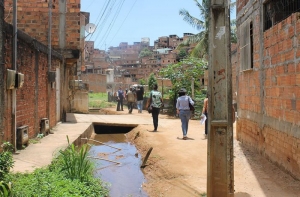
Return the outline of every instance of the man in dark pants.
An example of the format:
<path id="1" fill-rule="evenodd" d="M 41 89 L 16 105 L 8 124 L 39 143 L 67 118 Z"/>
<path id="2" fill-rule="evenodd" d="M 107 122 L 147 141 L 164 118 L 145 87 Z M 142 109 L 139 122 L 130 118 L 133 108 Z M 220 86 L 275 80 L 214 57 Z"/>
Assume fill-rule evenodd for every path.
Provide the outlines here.
<path id="1" fill-rule="evenodd" d="M 158 123 L 158 117 L 160 110 L 160 109 L 163 105 L 162 95 L 161 94 L 158 90 L 158 87 L 156 83 L 153 88 L 153 89 L 150 94 L 150 98 L 148 100 L 147 105 L 147 109 L 151 104 L 152 108 L 152 112 L 153 124 L 154 128 L 153 132 L 155 132 L 157 131 Z"/>
<path id="2" fill-rule="evenodd" d="M 135 101 L 135 95 L 132 91 L 132 90 L 131 86 L 129 90 L 126 94 L 126 98 L 127 100 L 129 113 L 131 114 L 133 109 L 133 105 Z"/>
<path id="3" fill-rule="evenodd" d="M 123 109 L 123 105 L 124 93 L 121 87 L 119 87 L 119 89 L 117 93 L 117 100 L 118 102 L 117 107 L 117 111 L 125 111 Z"/>

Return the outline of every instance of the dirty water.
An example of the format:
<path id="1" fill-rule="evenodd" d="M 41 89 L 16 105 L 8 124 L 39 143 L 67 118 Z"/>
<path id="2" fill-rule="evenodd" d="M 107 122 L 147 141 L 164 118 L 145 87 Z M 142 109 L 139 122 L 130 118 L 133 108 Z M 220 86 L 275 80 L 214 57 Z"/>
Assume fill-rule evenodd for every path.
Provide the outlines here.
<path id="1" fill-rule="evenodd" d="M 125 134 L 94 134 L 90 139 L 89 144 L 93 144 L 89 152 L 91 157 L 94 158 L 96 165 L 96 169 L 95 176 L 101 178 L 105 182 L 109 183 L 110 187 L 109 188 L 111 197 L 147 197 L 147 194 L 143 190 L 142 185 L 146 181 L 140 167 L 142 160 L 135 146 L 127 142 Z M 99 141 L 105 144 L 97 143 Z"/>

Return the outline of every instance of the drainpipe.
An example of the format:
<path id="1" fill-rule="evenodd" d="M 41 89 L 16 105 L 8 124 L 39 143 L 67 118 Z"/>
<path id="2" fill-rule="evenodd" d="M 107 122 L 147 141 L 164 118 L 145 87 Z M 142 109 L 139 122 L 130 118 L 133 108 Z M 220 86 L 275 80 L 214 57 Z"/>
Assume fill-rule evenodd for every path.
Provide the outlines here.
<path id="1" fill-rule="evenodd" d="M 52 25 L 52 0 L 49 0 L 49 10 L 48 27 L 48 74 L 50 73 L 51 69 L 51 41 Z M 48 92 L 47 90 L 48 96 L 47 111 L 48 111 L 49 127 L 50 125 L 50 121 L 51 115 L 50 111 L 51 91 L 51 84 L 49 83 L 49 79 L 48 77 L 48 82 L 47 86 Z"/>
<path id="2" fill-rule="evenodd" d="M 17 0 L 13 0 L 13 50 L 12 57 L 13 55 L 12 69 L 16 71 L 17 73 L 17 30 Z M 16 144 L 17 140 L 16 120 L 16 88 L 12 89 L 12 126 L 13 142 L 15 153 L 17 150 L 17 146 L 16 148 L 17 142 Z"/>

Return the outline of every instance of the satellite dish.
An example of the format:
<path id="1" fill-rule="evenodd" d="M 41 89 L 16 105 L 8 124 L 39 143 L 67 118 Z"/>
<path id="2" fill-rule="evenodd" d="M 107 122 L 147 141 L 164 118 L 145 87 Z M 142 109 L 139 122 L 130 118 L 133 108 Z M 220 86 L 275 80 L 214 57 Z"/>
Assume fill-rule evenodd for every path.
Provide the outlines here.
<path id="1" fill-rule="evenodd" d="M 88 23 L 85 27 L 85 31 L 90 34 L 93 33 L 94 33 L 94 32 L 96 28 L 97 27 L 93 24 L 92 23 Z"/>

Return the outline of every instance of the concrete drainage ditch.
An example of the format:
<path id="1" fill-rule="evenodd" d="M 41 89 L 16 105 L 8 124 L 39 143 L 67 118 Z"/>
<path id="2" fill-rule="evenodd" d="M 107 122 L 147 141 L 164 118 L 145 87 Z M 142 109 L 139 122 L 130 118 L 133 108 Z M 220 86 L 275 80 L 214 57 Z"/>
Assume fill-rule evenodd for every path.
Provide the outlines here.
<path id="1" fill-rule="evenodd" d="M 146 181 L 144 175 L 141 170 L 140 167 L 142 163 L 142 159 L 135 146 L 128 142 L 125 134 L 129 132 L 138 125 L 125 125 L 98 123 L 93 124 L 95 133 L 88 139 L 86 137 L 87 143 L 92 144 L 90 151 L 89 150 L 90 156 L 95 161 L 96 169 L 95 176 L 110 184 L 110 196 L 117 197 L 137 196 L 142 197 L 147 197 L 147 194 L 143 191 L 142 184 Z"/>

